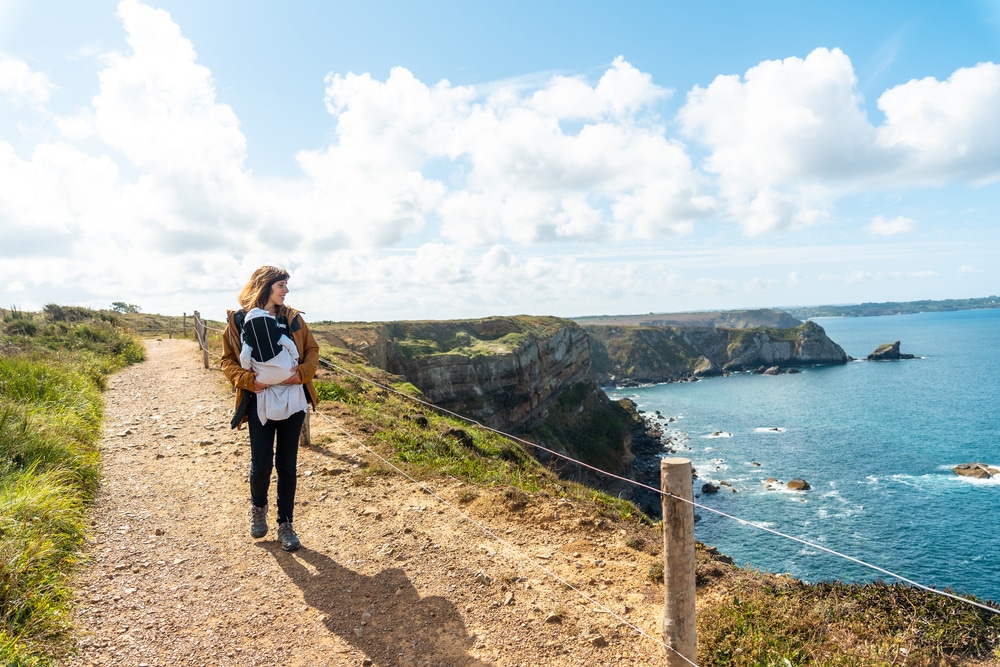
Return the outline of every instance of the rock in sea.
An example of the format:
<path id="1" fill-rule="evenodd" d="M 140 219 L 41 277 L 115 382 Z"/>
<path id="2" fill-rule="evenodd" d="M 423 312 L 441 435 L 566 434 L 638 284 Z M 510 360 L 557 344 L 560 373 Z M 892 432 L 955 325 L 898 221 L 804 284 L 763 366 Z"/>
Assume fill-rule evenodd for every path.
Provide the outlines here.
<path id="1" fill-rule="evenodd" d="M 917 358 L 911 354 L 904 354 L 900 352 L 900 342 L 899 340 L 878 346 L 875 350 L 865 358 L 869 361 L 880 361 L 893 360 L 912 359 Z"/>
<path id="2" fill-rule="evenodd" d="M 988 479 L 996 475 L 1000 474 L 1000 469 L 978 462 L 976 463 L 966 463 L 957 465 L 953 468 L 953 472 L 958 475 L 982 479 Z"/>

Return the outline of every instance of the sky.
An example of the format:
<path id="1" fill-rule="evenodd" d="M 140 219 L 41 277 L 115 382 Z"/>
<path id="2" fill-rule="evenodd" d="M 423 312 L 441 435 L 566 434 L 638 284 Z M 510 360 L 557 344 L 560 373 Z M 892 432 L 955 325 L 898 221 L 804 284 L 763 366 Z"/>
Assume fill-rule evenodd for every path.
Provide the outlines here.
<path id="1" fill-rule="evenodd" d="M 268 263 L 290 270 L 288 302 L 312 320 L 359 321 L 468 318 L 520 314 L 574 316 L 981 297 L 1000 291 L 1000 0 L 903 1 L 609 2 L 326 1 L 192 0 L 0 0 L 0 305 L 31 311 L 50 303 L 105 308 L 120 300 L 149 312 L 221 318 L 255 268 Z"/>

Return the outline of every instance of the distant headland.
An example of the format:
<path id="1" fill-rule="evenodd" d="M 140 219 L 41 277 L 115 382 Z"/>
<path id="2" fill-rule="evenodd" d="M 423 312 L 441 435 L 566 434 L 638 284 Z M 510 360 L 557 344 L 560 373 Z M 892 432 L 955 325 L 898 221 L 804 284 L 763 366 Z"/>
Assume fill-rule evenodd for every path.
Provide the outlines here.
<path id="1" fill-rule="evenodd" d="M 853 317 L 876 316 L 910 314 L 930 312 L 943 312 L 965 310 L 993 309 L 1000 308 L 1000 297 L 994 295 L 982 298 L 934 300 L 925 300 L 906 302 L 887 302 L 877 303 L 871 302 L 849 305 L 829 305 L 782 308 L 782 310 L 797 318 L 804 319 L 820 317 Z"/>

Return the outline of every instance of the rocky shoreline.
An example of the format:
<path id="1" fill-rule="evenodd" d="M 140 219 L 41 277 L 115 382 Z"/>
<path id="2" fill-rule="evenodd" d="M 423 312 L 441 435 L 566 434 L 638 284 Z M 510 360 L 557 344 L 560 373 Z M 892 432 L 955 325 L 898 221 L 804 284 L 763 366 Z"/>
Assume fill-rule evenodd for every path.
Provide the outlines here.
<path id="1" fill-rule="evenodd" d="M 629 435 L 629 449 L 633 457 L 625 476 L 654 489 L 659 489 L 661 485 L 660 472 L 660 460 L 664 455 L 676 453 L 681 447 L 681 438 L 685 436 L 679 431 L 671 431 L 664 429 L 664 425 L 672 420 L 658 413 L 654 417 L 638 408 L 634 402 L 626 398 L 617 402 L 633 415 L 633 420 Z M 628 485 L 629 497 L 646 515 L 659 519 L 663 513 L 660 495 L 651 489 Z"/>

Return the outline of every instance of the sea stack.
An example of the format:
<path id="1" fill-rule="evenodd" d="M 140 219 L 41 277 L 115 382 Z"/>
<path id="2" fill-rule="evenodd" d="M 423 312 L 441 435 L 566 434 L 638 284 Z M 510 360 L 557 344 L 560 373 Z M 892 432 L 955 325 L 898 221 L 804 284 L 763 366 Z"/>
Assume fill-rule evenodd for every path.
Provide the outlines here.
<path id="1" fill-rule="evenodd" d="M 866 359 L 869 361 L 884 361 L 893 360 L 912 359 L 917 358 L 911 354 L 904 354 L 900 352 L 900 341 L 897 340 L 892 343 L 883 344 L 877 347 L 875 351 L 868 355 Z"/>

